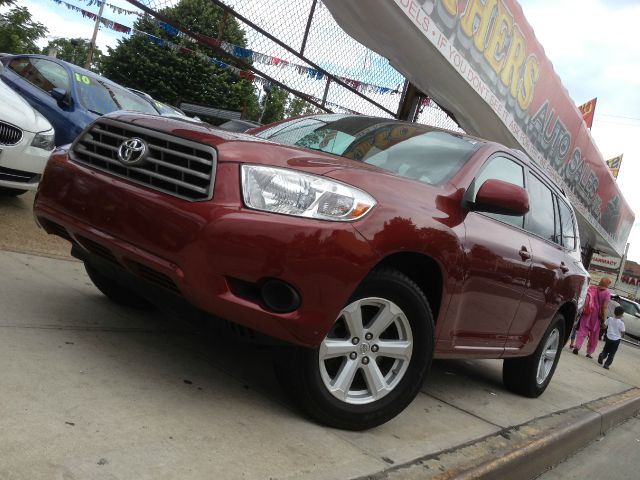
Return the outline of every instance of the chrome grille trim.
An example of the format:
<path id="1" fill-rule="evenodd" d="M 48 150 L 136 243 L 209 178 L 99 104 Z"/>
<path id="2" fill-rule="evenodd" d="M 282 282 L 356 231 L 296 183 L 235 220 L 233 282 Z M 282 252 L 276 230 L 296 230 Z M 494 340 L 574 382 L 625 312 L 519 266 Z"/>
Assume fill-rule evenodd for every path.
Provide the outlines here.
<path id="1" fill-rule="evenodd" d="M 217 161 L 216 151 L 213 147 L 169 134 L 108 118 L 100 118 L 75 140 L 70 150 L 70 158 L 75 162 L 180 198 L 191 201 L 202 201 L 212 199 Z M 121 142 L 132 137 L 142 138 L 150 148 L 144 164 L 136 166 L 126 166 L 118 160 L 118 149 Z"/>
<path id="2" fill-rule="evenodd" d="M 23 131 L 19 128 L 12 125 L 6 122 L 0 121 L 0 145 L 10 146 L 18 144 L 22 139 L 23 135 Z"/>

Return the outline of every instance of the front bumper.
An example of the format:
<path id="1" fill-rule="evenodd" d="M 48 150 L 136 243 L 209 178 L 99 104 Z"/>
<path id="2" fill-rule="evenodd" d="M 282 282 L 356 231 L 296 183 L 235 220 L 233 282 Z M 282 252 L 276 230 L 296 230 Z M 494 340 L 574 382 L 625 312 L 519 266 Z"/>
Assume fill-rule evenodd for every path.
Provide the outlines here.
<path id="1" fill-rule="evenodd" d="M 241 200 L 239 163 L 218 163 L 213 200 L 201 202 L 191 202 L 158 192 L 71 162 L 64 152 L 57 152 L 51 157 L 34 206 L 35 217 L 48 232 L 67 238 L 77 246 L 136 276 L 143 282 L 152 282 L 174 295 L 179 295 L 198 308 L 228 320 L 291 343 L 309 346 L 318 345 L 357 286 L 379 260 L 367 242 L 350 224 L 331 222 L 258 212 L 244 208 Z M 251 285 L 259 286 L 268 279 L 278 279 L 294 287 L 302 299 L 299 308 L 288 313 L 277 313 L 269 310 L 261 300 L 251 295 Z"/>
<path id="2" fill-rule="evenodd" d="M 0 145 L 0 187 L 24 190 L 37 190 L 38 183 L 44 170 L 51 151 L 45 150 L 31 146 L 35 134 L 24 130 L 21 141 L 15 145 Z"/>

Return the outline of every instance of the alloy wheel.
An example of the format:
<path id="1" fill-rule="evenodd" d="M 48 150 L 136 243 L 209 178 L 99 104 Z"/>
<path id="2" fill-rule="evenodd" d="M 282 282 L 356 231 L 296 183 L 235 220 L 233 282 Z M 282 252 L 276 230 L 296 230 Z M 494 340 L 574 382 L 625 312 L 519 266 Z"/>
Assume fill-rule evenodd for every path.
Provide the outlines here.
<path id="1" fill-rule="evenodd" d="M 323 383 L 327 390 L 336 398 L 349 404 L 366 404 L 379 400 L 391 392 L 400 383 L 406 372 L 411 359 L 413 348 L 413 341 L 410 323 L 405 314 L 396 304 L 386 299 L 375 297 L 367 297 L 355 301 L 345 307 L 340 313 L 332 329 L 319 347 L 319 366 Z"/>
<path id="2" fill-rule="evenodd" d="M 541 386 L 547 378 L 554 364 L 555 359 L 557 355 L 560 342 L 560 335 L 558 329 L 553 329 L 550 334 L 541 353 L 538 365 L 536 377 L 536 382 Z"/>

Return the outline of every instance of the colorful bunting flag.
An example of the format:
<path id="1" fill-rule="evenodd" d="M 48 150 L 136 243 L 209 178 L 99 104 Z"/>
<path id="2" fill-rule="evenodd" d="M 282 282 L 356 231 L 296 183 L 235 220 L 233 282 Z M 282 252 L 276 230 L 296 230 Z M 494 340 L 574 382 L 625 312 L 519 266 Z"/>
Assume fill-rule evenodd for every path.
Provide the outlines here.
<path id="1" fill-rule="evenodd" d="M 285 68 L 290 67 L 295 69 L 300 75 L 304 75 L 312 79 L 321 80 L 325 79 L 325 74 L 316 69 L 302 65 L 293 63 L 273 56 L 268 55 L 224 41 L 218 40 L 199 33 L 196 36 L 198 40 L 208 45 L 221 48 L 226 52 L 238 58 L 245 60 L 250 60 L 257 63 Z M 379 86 L 344 77 L 337 77 L 342 81 L 356 90 L 364 93 L 395 94 L 401 93 L 398 90 L 386 87 Z M 176 28 L 164 22 L 157 20 L 157 22 L 165 32 L 173 36 L 185 37 Z"/>
<path id="2" fill-rule="evenodd" d="M 241 77 L 260 84 L 269 84 L 270 82 L 250 71 L 245 71 L 225 63 L 215 58 L 211 58 L 200 52 L 181 46 L 158 37 L 132 28 L 98 15 L 61 0 L 50 0 L 59 5 L 64 5 L 68 9 L 80 13 L 84 18 L 88 18 L 94 21 L 98 20 L 106 28 L 122 33 L 128 34 L 137 33 L 145 35 L 150 41 L 157 45 L 167 47 L 184 55 L 195 55 L 224 69 L 228 69 Z M 314 80 L 325 80 L 325 74 L 314 68 L 290 62 L 286 60 L 213 38 L 199 33 L 195 33 L 196 40 L 212 47 L 218 47 L 237 58 L 271 66 L 294 69 L 299 74 Z M 379 86 L 344 77 L 337 77 L 343 82 L 361 93 L 394 94 L 400 94 L 399 89 Z M 88 6 L 102 6 L 103 3 L 116 13 L 142 16 L 142 13 L 125 9 L 101 0 L 85 0 Z M 191 37 L 185 35 L 175 27 L 165 22 L 156 20 L 162 30 L 171 36 L 183 38 L 193 41 Z M 326 104 L 354 113 L 358 113 L 336 104 L 325 102 Z"/>
<path id="3" fill-rule="evenodd" d="M 615 157 L 605 161 L 610 170 L 613 176 L 617 179 L 622 160 L 623 154 L 619 154 L 621 155 Z"/>
<path id="4" fill-rule="evenodd" d="M 595 98 L 578 107 L 583 117 L 583 119 L 588 129 L 591 129 L 593 121 L 597 99 Z"/>
<path id="5" fill-rule="evenodd" d="M 94 21 L 99 20 L 102 25 L 108 28 L 121 33 L 130 34 L 131 32 L 131 28 L 103 17 L 99 17 L 95 14 L 91 12 L 80 8 L 74 5 L 68 3 L 62 0 L 51 0 L 55 3 L 59 5 L 64 5 L 68 9 L 80 13 L 84 18 L 88 18 Z M 95 2 L 99 0 L 97 0 L 89 0 Z"/>
<path id="6" fill-rule="evenodd" d="M 86 0 L 87 6 L 91 6 L 96 5 L 94 6 L 100 7 L 104 4 L 111 9 L 114 13 L 131 15 L 144 16 L 141 12 L 129 10 L 120 7 L 100 0 Z"/>

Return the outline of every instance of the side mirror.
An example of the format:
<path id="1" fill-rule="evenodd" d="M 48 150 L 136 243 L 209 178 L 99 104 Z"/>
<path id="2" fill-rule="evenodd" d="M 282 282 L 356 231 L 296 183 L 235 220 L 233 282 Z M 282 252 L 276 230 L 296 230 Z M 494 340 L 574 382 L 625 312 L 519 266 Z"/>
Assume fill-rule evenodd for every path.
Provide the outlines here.
<path id="1" fill-rule="evenodd" d="M 493 213 L 517 216 L 526 214 L 530 209 L 528 192 L 524 188 L 510 183 L 495 179 L 487 179 L 481 186 L 476 196 L 475 202 L 470 205 L 472 210 Z"/>
<path id="2" fill-rule="evenodd" d="M 50 93 L 53 98 L 58 102 L 70 106 L 72 105 L 72 101 L 66 90 L 61 88 L 54 88 Z"/>

